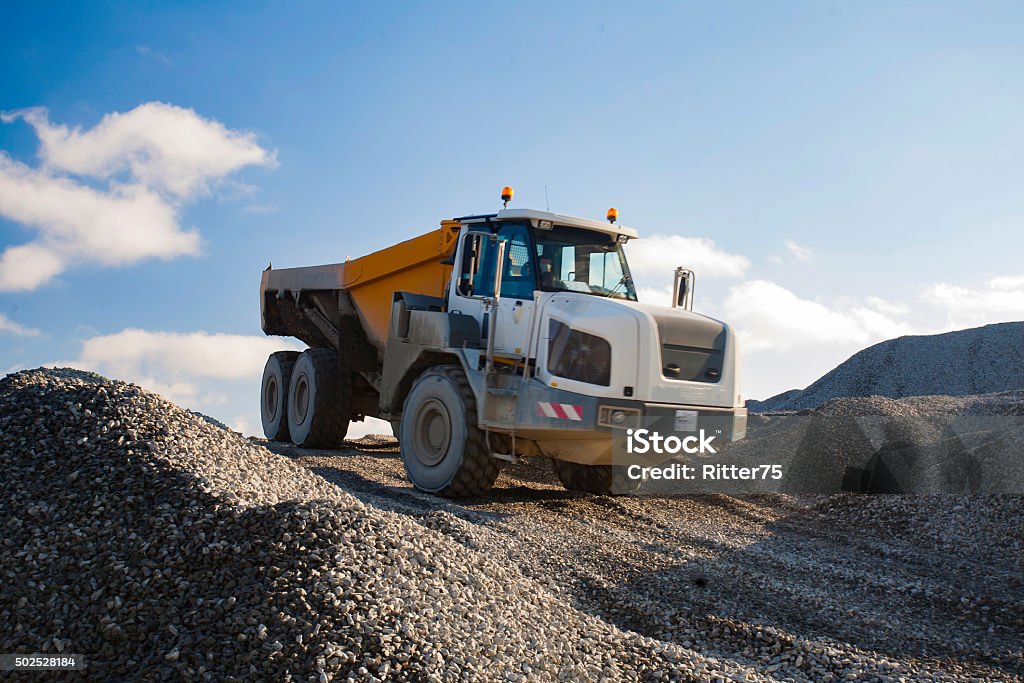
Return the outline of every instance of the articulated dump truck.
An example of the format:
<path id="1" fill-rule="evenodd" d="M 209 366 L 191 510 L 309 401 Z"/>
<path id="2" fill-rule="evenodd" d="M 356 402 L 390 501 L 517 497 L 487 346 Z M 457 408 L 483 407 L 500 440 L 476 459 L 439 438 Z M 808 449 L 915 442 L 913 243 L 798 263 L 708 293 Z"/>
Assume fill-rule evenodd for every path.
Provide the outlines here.
<path id="1" fill-rule="evenodd" d="M 692 312 L 693 273 L 677 268 L 672 306 L 639 303 L 622 246 L 638 232 L 615 224 L 618 213 L 611 209 L 605 222 L 538 211 L 506 208 L 495 213 L 444 220 L 436 230 L 345 263 L 263 271 L 261 283 L 262 330 L 267 334 L 296 337 L 310 347 L 303 352 L 281 351 L 269 356 L 261 386 L 262 423 L 267 438 L 307 448 L 338 448 L 351 422 L 371 415 L 391 422 L 410 481 L 421 490 L 451 497 L 481 495 L 493 485 L 504 462 L 546 455 L 566 489 L 601 493 L 627 493 L 636 488 L 613 458 L 613 440 L 642 425 L 661 433 L 697 432 L 711 426 L 720 442 L 744 437 L 747 415 L 740 393 L 736 337 L 726 324 Z"/>

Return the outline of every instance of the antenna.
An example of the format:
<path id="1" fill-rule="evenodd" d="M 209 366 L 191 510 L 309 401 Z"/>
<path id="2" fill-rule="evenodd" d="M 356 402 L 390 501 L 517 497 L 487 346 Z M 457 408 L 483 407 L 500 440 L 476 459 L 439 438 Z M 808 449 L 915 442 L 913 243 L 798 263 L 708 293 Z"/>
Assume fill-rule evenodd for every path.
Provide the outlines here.
<path id="1" fill-rule="evenodd" d="M 545 195 L 546 207 L 546 211 L 550 212 L 550 204 L 548 194 L 548 188 L 546 184 L 544 185 Z"/>

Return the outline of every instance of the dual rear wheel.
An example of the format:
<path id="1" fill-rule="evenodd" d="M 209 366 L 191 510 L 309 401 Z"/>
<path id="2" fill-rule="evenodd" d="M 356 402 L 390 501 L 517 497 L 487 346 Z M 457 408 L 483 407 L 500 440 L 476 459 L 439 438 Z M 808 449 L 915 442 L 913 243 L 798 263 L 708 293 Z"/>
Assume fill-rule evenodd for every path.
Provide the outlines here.
<path id="1" fill-rule="evenodd" d="M 341 444 L 349 426 L 351 398 L 351 374 L 342 371 L 338 352 L 330 349 L 314 348 L 302 352 L 284 351 L 271 354 L 264 369 L 261 393 L 261 415 L 265 436 L 273 441 L 290 441 L 299 447 L 327 449 L 336 448 Z"/>

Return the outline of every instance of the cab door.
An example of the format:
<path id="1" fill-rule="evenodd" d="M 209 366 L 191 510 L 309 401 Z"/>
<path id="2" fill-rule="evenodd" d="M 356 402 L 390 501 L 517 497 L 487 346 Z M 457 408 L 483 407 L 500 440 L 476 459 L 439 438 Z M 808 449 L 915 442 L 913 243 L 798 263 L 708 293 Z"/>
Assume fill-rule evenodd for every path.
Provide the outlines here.
<path id="1" fill-rule="evenodd" d="M 502 224 L 497 234 L 498 241 L 504 242 L 501 290 L 496 322 L 494 350 L 504 355 L 526 355 L 534 305 L 534 292 L 536 288 L 535 262 L 528 226 L 521 224 Z M 486 236 L 469 232 L 460 247 L 459 272 L 448 309 L 470 315 L 481 322 L 482 342 L 486 344 L 492 312 L 486 301 L 494 295 L 495 275 L 497 271 L 496 256 L 497 251 L 496 242 Z"/>
<path id="2" fill-rule="evenodd" d="M 502 227 L 498 238 L 505 243 L 500 303 L 495 334 L 495 349 L 509 355 L 524 356 L 529 346 L 528 342 L 534 307 L 534 293 L 536 289 L 535 261 L 528 228 L 523 225 L 513 224 Z"/>

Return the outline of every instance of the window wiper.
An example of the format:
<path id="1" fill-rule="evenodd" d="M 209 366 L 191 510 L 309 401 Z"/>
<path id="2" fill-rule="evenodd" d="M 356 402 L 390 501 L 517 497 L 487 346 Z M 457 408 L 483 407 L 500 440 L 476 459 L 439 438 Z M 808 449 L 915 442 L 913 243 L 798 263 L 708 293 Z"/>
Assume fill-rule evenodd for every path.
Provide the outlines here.
<path id="1" fill-rule="evenodd" d="M 609 298 L 615 295 L 618 289 L 623 285 L 629 283 L 631 284 L 631 277 L 627 275 L 624 275 L 615 286 L 604 298 Z"/>

